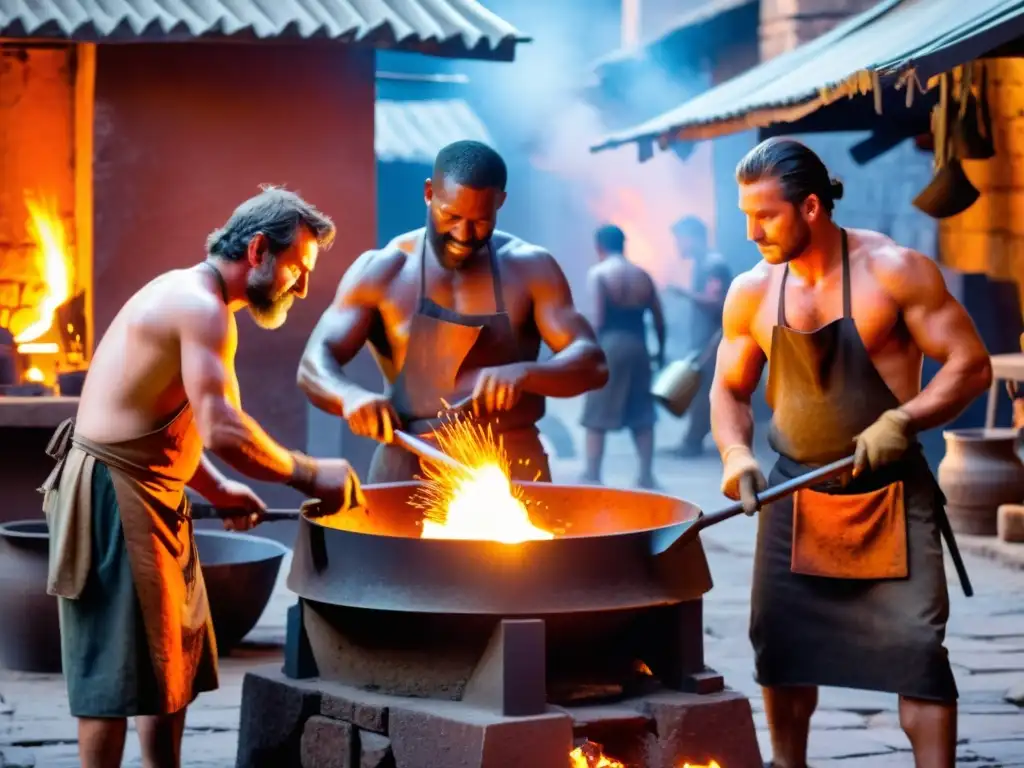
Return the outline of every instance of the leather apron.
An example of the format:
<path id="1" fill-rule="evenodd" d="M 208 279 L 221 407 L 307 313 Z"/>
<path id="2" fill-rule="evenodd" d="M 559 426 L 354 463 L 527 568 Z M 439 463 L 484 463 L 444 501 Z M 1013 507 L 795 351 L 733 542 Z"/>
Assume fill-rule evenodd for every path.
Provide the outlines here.
<path id="1" fill-rule="evenodd" d="M 425 231 L 420 234 L 420 285 L 417 309 L 411 320 L 405 360 L 391 388 L 390 399 L 405 429 L 430 441 L 433 433 L 444 421 L 442 414 L 446 404 L 454 405 L 471 396 L 479 370 L 524 361 L 510 317 L 506 309 L 498 260 L 492 244 L 487 244 L 496 311 L 492 314 L 464 314 L 439 305 L 428 296 L 426 281 L 427 242 Z M 544 415 L 544 397 L 524 392 L 514 409 L 479 417 L 476 422 L 489 427 L 501 439 L 511 461 L 510 469 L 513 479 L 550 481 L 550 472 L 536 423 Z M 368 475 L 368 484 L 414 480 L 421 471 L 418 459 L 400 446 L 382 444 L 376 448 Z"/>
<path id="2" fill-rule="evenodd" d="M 954 701 L 958 694 L 944 642 L 949 603 L 940 532 L 945 536 L 966 593 L 972 593 L 944 511 L 945 499 L 916 442 L 900 461 L 852 480 L 832 481 L 770 506 L 759 514 L 752 597 L 750 637 L 754 648 L 758 683 L 765 686 L 822 685 L 881 691 L 929 700 Z M 768 481 L 771 486 L 853 453 L 856 437 L 884 412 L 901 405 L 875 368 L 853 320 L 847 234 L 842 230 L 843 316 L 806 334 L 788 327 L 785 318 L 786 269 L 780 286 L 778 321 L 772 335 L 767 398 L 773 413 L 769 442 L 780 455 Z"/>

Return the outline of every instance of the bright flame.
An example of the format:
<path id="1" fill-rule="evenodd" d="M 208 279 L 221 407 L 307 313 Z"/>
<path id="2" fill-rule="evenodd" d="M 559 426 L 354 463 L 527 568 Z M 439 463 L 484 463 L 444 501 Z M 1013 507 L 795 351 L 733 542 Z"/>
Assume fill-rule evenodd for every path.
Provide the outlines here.
<path id="1" fill-rule="evenodd" d="M 722 768 L 715 760 L 711 760 L 711 762 L 707 764 L 697 764 L 685 763 L 679 768 Z"/>
<path id="2" fill-rule="evenodd" d="M 512 486 L 509 476 L 509 460 L 500 439 L 496 440 L 490 428 L 485 430 L 465 419 L 456 419 L 442 426 L 437 435 L 439 449 L 467 467 L 468 471 L 453 471 L 448 467 L 425 461 L 423 465 L 425 484 L 411 503 L 425 511 L 421 538 L 436 539 L 488 540 L 511 544 L 530 540 L 554 538 L 554 534 L 532 525 L 520 488 Z"/>
<path id="3" fill-rule="evenodd" d="M 601 745 L 589 741 L 573 750 L 569 756 L 570 768 L 626 768 L 625 764 L 610 758 L 604 755 Z"/>
<path id="4" fill-rule="evenodd" d="M 30 367 L 25 373 L 25 380 L 34 383 L 41 383 L 45 381 L 45 376 L 42 370 L 37 367 Z"/>
<path id="5" fill-rule="evenodd" d="M 57 211 L 56 201 L 52 198 L 42 199 L 26 194 L 24 200 L 29 213 L 28 229 L 37 247 L 37 262 L 47 292 L 36 308 L 37 319 L 15 337 L 15 341 L 19 343 L 32 341 L 39 338 L 52 327 L 55 312 L 70 296 L 70 280 L 65 229 L 61 218 Z"/>

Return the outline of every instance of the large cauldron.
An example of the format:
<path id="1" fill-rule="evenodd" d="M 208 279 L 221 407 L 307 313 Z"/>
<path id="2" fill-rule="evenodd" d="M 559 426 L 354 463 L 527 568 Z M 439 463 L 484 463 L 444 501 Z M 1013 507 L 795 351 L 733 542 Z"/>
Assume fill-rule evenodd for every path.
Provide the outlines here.
<path id="1" fill-rule="evenodd" d="M 46 593 L 49 536 L 46 522 L 42 520 L 21 520 L 0 524 L 0 665 L 11 670 L 42 673 L 60 673 L 62 669 L 57 598 Z"/>
<path id="2" fill-rule="evenodd" d="M 283 557 L 288 552 L 287 548 L 273 540 L 234 532 L 196 530 L 195 535 L 202 571 L 206 584 L 219 653 L 225 654 L 240 642 L 254 627 L 268 604 L 278 577 Z"/>
<path id="3" fill-rule="evenodd" d="M 700 539 L 665 548 L 665 538 L 673 538 L 695 521 L 700 512 L 696 506 L 659 493 L 580 486 L 522 483 L 534 523 L 548 530 L 565 532 L 555 538 L 510 545 L 495 542 L 420 539 L 423 512 L 409 503 L 418 483 L 397 483 L 366 487 L 366 510 L 332 517 L 330 524 L 302 517 L 287 586 L 305 599 L 346 607 L 422 613 L 516 615 L 622 610 L 673 604 L 698 598 L 713 586 Z"/>

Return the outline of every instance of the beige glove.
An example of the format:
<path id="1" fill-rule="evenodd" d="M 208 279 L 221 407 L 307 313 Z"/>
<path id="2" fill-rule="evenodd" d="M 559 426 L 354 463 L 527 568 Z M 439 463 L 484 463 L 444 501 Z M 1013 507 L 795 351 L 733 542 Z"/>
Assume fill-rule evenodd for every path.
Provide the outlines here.
<path id="1" fill-rule="evenodd" d="M 899 459 L 906 451 L 910 444 L 909 430 L 911 423 L 910 415 L 899 409 L 894 409 L 885 412 L 870 426 L 857 436 L 854 467 L 853 471 L 855 476 L 868 469 L 875 470 Z"/>
<path id="2" fill-rule="evenodd" d="M 767 482 L 758 464 L 749 447 L 740 444 L 728 447 L 722 454 L 723 466 L 722 493 L 733 500 L 741 500 L 745 513 L 752 516 L 760 506 L 755 494 L 767 489 Z"/>

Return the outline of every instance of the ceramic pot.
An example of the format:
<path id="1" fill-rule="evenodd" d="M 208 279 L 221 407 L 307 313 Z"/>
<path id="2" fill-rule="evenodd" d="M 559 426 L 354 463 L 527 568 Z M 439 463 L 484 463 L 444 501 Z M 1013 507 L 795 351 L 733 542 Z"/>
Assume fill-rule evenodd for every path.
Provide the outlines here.
<path id="1" fill-rule="evenodd" d="M 283 557 L 289 550 L 278 542 L 258 536 L 222 531 L 195 530 L 195 537 L 202 571 L 206 586 L 219 654 L 226 654 L 252 630 L 268 604 L 279 574 Z"/>
<path id="2" fill-rule="evenodd" d="M 0 524 L 0 665 L 10 670 L 43 673 L 58 673 L 62 671 L 57 597 L 46 594 L 49 538 L 47 523 L 43 520 L 22 520 Z"/>
<path id="3" fill-rule="evenodd" d="M 1024 466 L 1017 454 L 1017 431 L 1013 429 L 964 429 L 945 431 L 946 453 L 938 468 L 938 482 L 947 500 L 946 509 L 952 529 L 958 533 L 989 536 L 995 536 L 997 532 L 997 515 L 1000 504 L 1024 502 Z"/>

